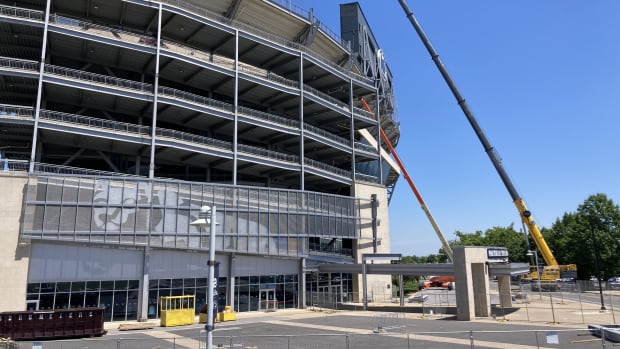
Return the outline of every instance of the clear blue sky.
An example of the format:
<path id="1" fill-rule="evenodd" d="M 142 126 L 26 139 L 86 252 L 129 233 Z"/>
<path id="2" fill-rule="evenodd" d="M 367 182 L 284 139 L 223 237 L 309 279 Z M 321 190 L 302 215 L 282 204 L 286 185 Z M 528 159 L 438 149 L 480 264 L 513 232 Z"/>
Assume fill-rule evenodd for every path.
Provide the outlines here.
<path id="1" fill-rule="evenodd" d="M 504 166 L 541 227 L 549 227 L 566 212 L 573 212 L 590 194 L 603 193 L 619 205 L 620 197 L 620 0 L 585 1 L 519 0 L 408 0 L 409 5 L 424 29 L 487 136 L 502 158 Z M 514 223 L 517 230 L 521 228 L 520 219 L 509 195 L 472 129 L 397 1 L 359 1 L 394 76 L 401 121 L 401 138 L 397 151 L 447 239 L 453 240 L 455 230 L 469 233 Z M 390 226 L 392 251 L 406 255 L 425 255 L 437 252 L 441 244 L 405 180 L 401 176 L 390 206 Z M 304 9 L 314 8 L 315 16 L 335 32 L 339 33 L 339 1 L 296 1 Z"/>

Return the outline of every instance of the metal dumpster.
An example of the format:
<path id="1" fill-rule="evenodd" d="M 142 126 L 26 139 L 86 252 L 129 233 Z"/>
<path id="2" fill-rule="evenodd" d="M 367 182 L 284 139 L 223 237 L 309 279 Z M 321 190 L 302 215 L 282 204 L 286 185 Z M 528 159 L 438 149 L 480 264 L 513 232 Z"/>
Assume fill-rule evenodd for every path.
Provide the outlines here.
<path id="1" fill-rule="evenodd" d="M 57 338 L 86 337 L 100 336 L 106 333 L 103 318 L 105 308 L 101 307 L 93 307 L 91 308 L 80 308 L 32 311 L 4 312 L 0 313 L 0 337 L 16 340 L 45 339 Z"/>

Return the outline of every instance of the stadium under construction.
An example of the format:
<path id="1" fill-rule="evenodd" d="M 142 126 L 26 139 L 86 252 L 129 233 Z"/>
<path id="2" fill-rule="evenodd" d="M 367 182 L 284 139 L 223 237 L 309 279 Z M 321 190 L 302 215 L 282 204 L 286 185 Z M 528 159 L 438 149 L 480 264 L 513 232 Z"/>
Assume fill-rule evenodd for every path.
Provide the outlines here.
<path id="1" fill-rule="evenodd" d="M 288 1 L 266 0 L 88 0 L 40 0 L 0 1 L 0 213 L 2 288 L 0 311 L 104 306 L 106 321 L 157 319 L 159 297 L 194 294 L 198 307 L 206 302 L 207 274 L 206 251 L 213 247 L 218 263 L 218 303 L 240 312 L 306 306 L 316 296 L 327 295 L 336 301 L 361 300 L 362 276 L 350 273 L 320 273 L 320 263 L 359 264 L 364 254 L 390 252 L 388 202 L 400 173 L 379 142 L 380 126 L 394 145 L 398 144 L 399 126 L 391 72 L 358 3 L 340 4 L 341 24 L 340 35 L 325 26 L 309 11 Z M 210 228 L 191 226 L 203 205 L 217 207 L 216 246 L 209 246 Z M 390 294 L 390 275 L 370 275 L 367 294 Z M 363 100 L 372 107 L 372 113 L 362 107 Z"/>

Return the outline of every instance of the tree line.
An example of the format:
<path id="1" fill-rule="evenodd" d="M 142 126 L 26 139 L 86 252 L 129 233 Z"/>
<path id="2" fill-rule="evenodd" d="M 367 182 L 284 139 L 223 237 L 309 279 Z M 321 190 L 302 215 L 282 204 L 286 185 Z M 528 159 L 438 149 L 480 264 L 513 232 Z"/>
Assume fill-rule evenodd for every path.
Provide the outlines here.
<path id="1" fill-rule="evenodd" d="M 593 276 L 599 276 L 605 280 L 614 276 L 620 276 L 620 207 L 604 194 L 599 193 L 590 196 L 581 204 L 577 208 L 575 212 L 565 212 L 561 218 L 557 218 L 550 228 L 541 228 L 541 232 L 554 256 L 560 265 L 569 264 L 577 264 L 578 279 L 588 279 Z M 471 233 L 455 231 L 456 239 L 448 242 L 452 246 L 458 245 L 475 246 L 495 246 L 507 248 L 510 262 L 533 263 L 528 255 L 528 251 L 537 251 L 537 247 L 534 241 L 524 228 L 520 227 L 518 232 L 512 223 L 509 227 L 495 227 L 482 231 L 478 231 Z M 438 253 L 420 257 L 414 256 L 407 256 L 402 258 L 402 263 L 443 263 L 449 260 L 442 247 Z M 544 266 L 544 260 L 539 253 L 538 264 Z"/>

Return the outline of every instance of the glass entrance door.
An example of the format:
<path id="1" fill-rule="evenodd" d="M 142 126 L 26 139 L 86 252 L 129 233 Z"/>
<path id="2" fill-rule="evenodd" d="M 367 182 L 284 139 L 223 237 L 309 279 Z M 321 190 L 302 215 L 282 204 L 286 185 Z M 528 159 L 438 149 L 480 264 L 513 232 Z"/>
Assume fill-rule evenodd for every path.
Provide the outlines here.
<path id="1" fill-rule="evenodd" d="M 264 289 L 260 291 L 259 311 L 264 310 L 276 310 L 277 306 L 277 300 L 275 296 L 275 290 L 273 289 Z"/>
<path id="2" fill-rule="evenodd" d="M 340 285 L 333 285 L 329 286 L 322 286 L 318 287 L 318 295 L 317 295 L 320 300 L 320 304 L 323 304 L 323 306 L 332 306 L 336 303 L 343 302 L 343 298 L 341 290 L 342 289 Z"/>

